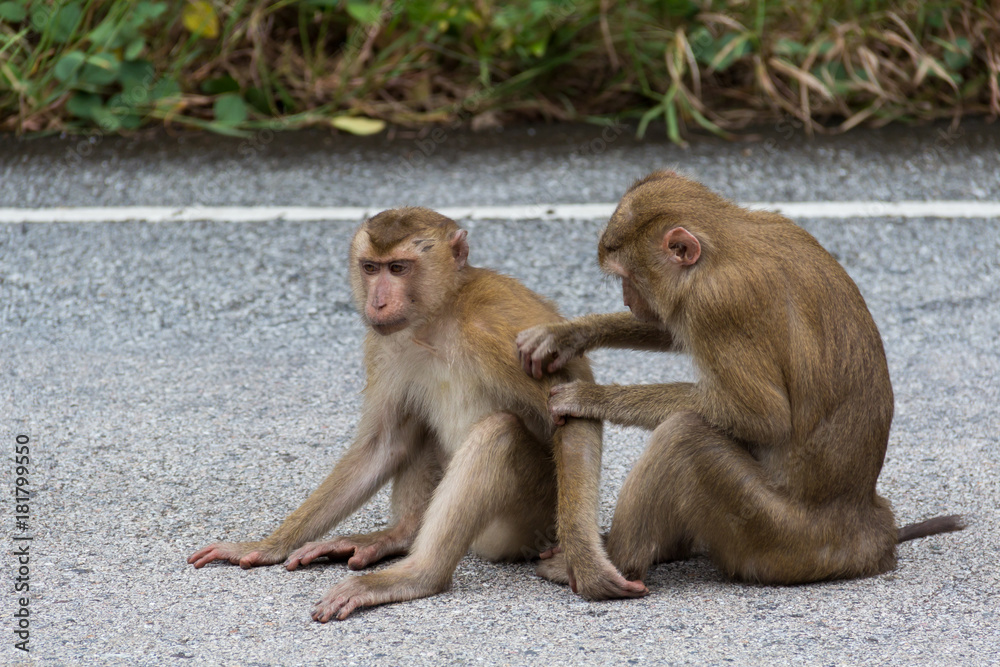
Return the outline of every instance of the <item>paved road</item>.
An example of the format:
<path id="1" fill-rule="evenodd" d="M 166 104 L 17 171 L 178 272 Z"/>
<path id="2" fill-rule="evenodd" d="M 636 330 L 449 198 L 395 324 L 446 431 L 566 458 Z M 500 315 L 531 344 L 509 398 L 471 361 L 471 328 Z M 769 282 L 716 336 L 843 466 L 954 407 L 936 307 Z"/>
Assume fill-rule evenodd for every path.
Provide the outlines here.
<path id="1" fill-rule="evenodd" d="M 361 329 L 351 308 L 343 263 L 353 223 L 0 225 L 0 441 L 9 462 L 19 433 L 31 437 L 31 655 L 41 664 L 526 664 L 793 663 L 814 664 L 991 664 L 1000 653 L 997 617 L 1000 484 L 1000 220 L 885 220 L 800 220 L 856 279 L 884 335 L 898 406 L 880 489 L 893 503 L 900 523 L 955 510 L 971 516 L 970 530 L 901 545 L 897 571 L 867 580 L 784 588 L 727 583 L 704 559 L 660 566 L 649 575 L 650 597 L 637 601 L 590 604 L 533 576 L 531 565 L 463 560 L 446 595 L 364 612 L 343 623 L 316 625 L 307 616 L 311 603 L 346 571 L 342 563 L 288 573 L 276 566 L 247 572 L 221 565 L 195 571 L 183 562 L 192 550 L 210 541 L 263 535 L 314 488 L 349 442 L 359 410 Z M 120 140 L 20 142 L 0 138 L 0 206 L 180 204 L 445 205 L 614 201 L 633 178 L 661 165 L 677 167 L 740 200 L 957 199 L 1000 200 L 1000 131 L 972 121 L 950 135 L 944 128 L 894 130 L 807 141 L 774 127 L 763 144 L 735 145 L 705 140 L 685 150 L 589 128 L 514 130 L 481 138 L 453 132 L 431 146 L 400 136 L 393 142 L 332 139 L 318 134 L 236 141 L 197 137 Z M 494 221 L 470 222 L 471 262 L 502 269 L 558 301 L 566 314 L 619 309 L 617 292 L 597 272 L 594 259 L 600 221 Z M 692 377 L 689 364 L 674 357 L 603 352 L 594 355 L 600 380 L 641 383 Z M 601 519 L 607 525 L 619 487 L 646 440 L 641 431 L 610 428 L 607 437 Z M 8 586 L 1 599 L 4 663 L 17 659 L 10 619 L 20 605 Z M 385 493 L 340 529 L 369 531 L 385 522 Z M 2 503 L 4 526 L 15 526 L 11 493 Z M 9 463 L 3 473 L 8 490 L 16 484 Z M 7 556 L 4 577 L 16 576 L 14 559 Z"/>

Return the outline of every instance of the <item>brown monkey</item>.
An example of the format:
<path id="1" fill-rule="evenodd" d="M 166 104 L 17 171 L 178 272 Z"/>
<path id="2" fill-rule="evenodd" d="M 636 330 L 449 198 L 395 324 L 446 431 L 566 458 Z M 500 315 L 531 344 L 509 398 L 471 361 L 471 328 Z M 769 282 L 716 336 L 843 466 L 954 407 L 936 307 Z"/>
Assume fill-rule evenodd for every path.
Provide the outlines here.
<path id="1" fill-rule="evenodd" d="M 897 541 L 962 528 L 961 516 L 941 517 L 897 531 L 889 504 L 876 493 L 876 481 L 884 461 L 893 409 L 893 396 L 881 337 L 858 289 L 837 261 L 808 233 L 777 213 L 743 210 L 700 185 L 670 172 L 656 172 L 634 184 L 626 193 L 599 240 L 599 261 L 603 271 L 621 278 L 626 313 L 584 316 L 566 323 L 542 325 L 519 334 L 518 345 L 524 369 L 537 378 L 562 368 L 579 353 L 600 346 L 687 352 L 701 375 L 697 382 L 642 386 L 600 386 L 584 379 L 553 387 L 549 410 L 557 424 L 569 416 L 643 427 L 653 431 L 648 447 L 625 480 L 605 546 L 612 562 L 628 579 L 641 580 L 654 562 L 684 558 L 694 551 L 706 553 L 726 575 L 748 581 L 783 584 L 872 575 L 894 568 Z M 550 560 L 539 571 L 556 580 L 572 579 L 572 565 Z"/>
<path id="2" fill-rule="evenodd" d="M 315 620 L 345 619 L 355 608 L 428 596 L 448 588 L 456 564 L 470 548 L 491 560 L 533 557 L 559 537 L 583 587 L 597 596 L 633 596 L 647 593 L 641 582 L 628 582 L 609 564 L 596 526 L 602 426 L 599 421 L 571 419 L 557 427 L 548 416 L 547 403 L 551 383 L 593 379 L 586 358 L 571 360 L 551 378 L 535 381 L 521 372 L 514 342 L 516 332 L 528 326 L 563 321 L 553 306 L 512 278 L 467 265 L 467 233 L 453 221 L 425 208 L 406 208 L 382 212 L 361 225 L 351 244 L 349 268 L 354 299 L 369 330 L 365 342 L 367 388 L 356 440 L 320 487 L 268 537 L 258 542 L 212 544 L 196 552 L 188 559 L 197 569 L 215 560 L 227 560 L 244 568 L 283 562 L 290 571 L 319 557 L 344 558 L 356 570 L 391 555 L 409 555 L 383 571 L 345 579 L 328 591 L 313 611 Z M 314 542 L 359 507 L 391 478 L 395 522 L 384 531 Z M 574 446 L 553 448 L 562 438 Z"/>

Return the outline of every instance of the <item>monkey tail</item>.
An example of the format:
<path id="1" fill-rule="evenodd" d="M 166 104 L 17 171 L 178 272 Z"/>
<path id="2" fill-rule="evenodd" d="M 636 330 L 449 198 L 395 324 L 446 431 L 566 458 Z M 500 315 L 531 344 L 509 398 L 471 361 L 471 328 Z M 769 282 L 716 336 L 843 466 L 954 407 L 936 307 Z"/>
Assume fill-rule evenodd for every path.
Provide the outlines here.
<path id="1" fill-rule="evenodd" d="M 935 517 L 921 522 L 906 525 L 898 530 L 897 543 L 937 534 L 962 530 L 966 527 L 966 523 L 962 515 L 948 515 Z"/>

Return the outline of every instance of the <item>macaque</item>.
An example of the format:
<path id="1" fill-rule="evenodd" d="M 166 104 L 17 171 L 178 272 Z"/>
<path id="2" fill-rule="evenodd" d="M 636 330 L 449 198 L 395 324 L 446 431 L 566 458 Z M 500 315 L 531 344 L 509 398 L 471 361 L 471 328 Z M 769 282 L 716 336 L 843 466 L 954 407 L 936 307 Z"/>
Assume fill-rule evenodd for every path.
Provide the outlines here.
<path id="1" fill-rule="evenodd" d="M 532 558 L 559 540 L 582 588 L 604 597 L 640 596 L 647 592 L 643 583 L 626 581 L 607 560 L 596 524 L 602 440 L 602 422 L 571 418 L 554 425 L 546 405 L 553 383 L 594 380 L 586 359 L 578 356 L 547 377 L 534 379 L 522 373 L 515 345 L 515 333 L 527 327 L 563 321 L 553 305 L 510 277 L 469 265 L 467 235 L 454 221 L 425 208 L 403 208 L 383 212 L 364 222 L 353 238 L 349 255 L 349 272 L 355 303 L 368 329 L 364 345 L 367 384 L 356 439 L 322 484 L 268 537 L 256 542 L 211 544 L 187 559 L 197 568 L 222 559 L 246 568 L 281 563 L 290 571 L 322 557 L 347 560 L 348 568 L 360 569 L 390 556 L 406 556 L 382 571 L 344 579 L 327 592 L 312 611 L 314 620 L 346 619 L 356 608 L 434 595 L 448 587 L 457 564 L 470 548 L 481 557 L 500 560 Z M 368 500 L 391 479 L 394 521 L 385 530 L 324 540 L 319 539 Z"/>
<path id="2" fill-rule="evenodd" d="M 611 562 L 627 580 L 642 581 L 651 565 L 703 553 L 730 578 L 770 584 L 790 584 L 874 575 L 894 568 L 897 542 L 964 527 L 960 516 L 939 517 L 897 530 L 889 503 L 876 492 L 876 481 L 884 461 L 893 411 L 893 395 L 881 337 L 858 288 L 835 259 L 808 233 L 777 213 L 745 210 L 675 173 L 660 170 L 635 183 L 624 196 L 599 239 L 598 256 L 601 269 L 621 280 L 624 304 L 632 312 L 584 316 L 565 323 L 538 325 L 519 334 L 517 341 L 523 369 L 537 379 L 559 371 L 584 351 L 600 346 L 690 353 L 699 375 L 697 382 L 639 386 L 601 385 L 582 379 L 553 386 L 548 409 L 557 425 L 570 418 L 598 419 L 652 430 L 650 443 L 623 484 L 605 546 Z M 573 564 L 560 555 L 543 562 L 538 571 L 553 580 L 573 583 Z"/>

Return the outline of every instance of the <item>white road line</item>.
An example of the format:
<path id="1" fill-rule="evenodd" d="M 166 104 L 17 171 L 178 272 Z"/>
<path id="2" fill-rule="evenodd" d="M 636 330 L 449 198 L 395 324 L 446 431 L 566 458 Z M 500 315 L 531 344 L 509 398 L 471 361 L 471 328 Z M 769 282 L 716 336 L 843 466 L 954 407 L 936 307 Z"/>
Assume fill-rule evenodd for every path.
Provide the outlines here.
<path id="1" fill-rule="evenodd" d="M 297 222 L 324 221 L 359 221 L 387 207 L 310 207 L 292 206 L 230 207 L 204 207 L 122 206 L 108 207 L 0 208 L 0 224 L 35 223 L 79 223 L 136 221 L 154 223 L 201 221 L 236 222 L 264 222 L 278 220 Z M 803 202 L 759 202 L 744 204 L 750 208 L 776 210 L 794 219 L 949 218 L 1000 218 L 1000 201 L 913 201 L 891 202 L 865 201 Z M 448 207 L 437 209 L 446 216 L 461 220 L 603 220 L 610 217 L 617 204 L 611 203 L 569 204 Z"/>

